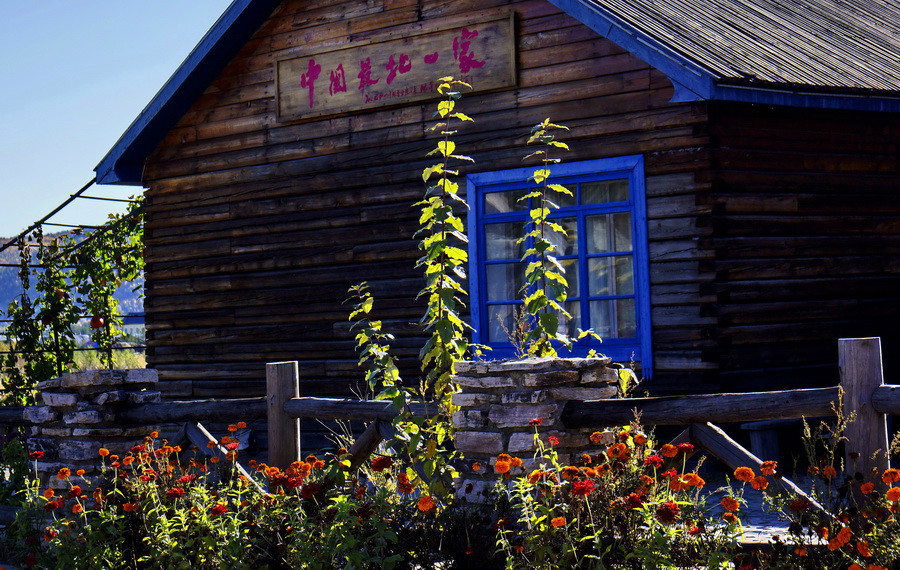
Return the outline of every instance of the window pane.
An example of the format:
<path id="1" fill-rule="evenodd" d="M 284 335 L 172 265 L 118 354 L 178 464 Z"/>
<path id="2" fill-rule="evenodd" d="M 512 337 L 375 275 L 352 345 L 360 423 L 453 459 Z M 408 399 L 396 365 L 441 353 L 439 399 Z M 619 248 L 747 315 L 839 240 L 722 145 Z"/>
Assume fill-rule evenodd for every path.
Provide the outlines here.
<path id="1" fill-rule="evenodd" d="M 581 183 L 582 200 L 582 204 L 599 204 L 620 201 L 627 201 L 629 197 L 628 181 L 625 179 L 612 180 Z"/>
<path id="2" fill-rule="evenodd" d="M 633 260 L 633 256 L 617 256 L 613 258 L 614 262 L 615 278 L 616 289 L 615 294 L 619 295 L 634 294 L 634 283 Z"/>
<path id="3" fill-rule="evenodd" d="M 517 263 L 505 263 L 503 264 L 494 264 L 486 265 L 485 282 L 486 280 L 487 301 L 493 301 L 513 300 L 521 298 L 521 289 L 524 283 L 524 265 Z"/>
<path id="4" fill-rule="evenodd" d="M 634 299 L 618 299 L 615 301 L 617 328 L 617 337 L 621 338 L 636 337 L 636 318 L 635 303 Z"/>
<path id="5" fill-rule="evenodd" d="M 547 195 L 549 200 L 561 208 L 572 207 L 577 206 L 577 185 L 573 184 L 566 184 L 565 187 L 573 194 L 570 196 L 565 194 L 552 191 L 548 191 Z"/>
<path id="6" fill-rule="evenodd" d="M 629 295 L 634 294 L 633 256 L 615 256 L 613 257 L 593 258 L 588 261 L 589 275 L 589 296 L 614 295 Z"/>
<path id="7" fill-rule="evenodd" d="M 565 270 L 565 277 L 568 287 L 568 297 L 571 298 L 579 296 L 578 259 L 567 259 L 565 260 L 559 260 Z"/>
<path id="8" fill-rule="evenodd" d="M 524 242 L 517 244 L 516 241 L 524 235 L 523 223 L 519 222 L 511 222 L 509 223 L 497 223 L 485 225 L 485 238 L 486 258 L 490 260 L 499 259 L 520 259 L 524 251 Z"/>
<path id="9" fill-rule="evenodd" d="M 525 191 L 520 189 L 497 192 L 492 192 L 484 194 L 484 210 L 485 214 L 505 213 L 517 211 L 523 211 L 527 209 L 527 201 L 518 201 L 519 198 L 525 195 Z"/>
<path id="10" fill-rule="evenodd" d="M 610 301 L 606 300 L 602 301 L 593 301 L 589 303 L 590 319 L 590 328 L 603 339 L 612 337 L 611 331 L 610 312 Z"/>
<path id="11" fill-rule="evenodd" d="M 580 302 L 566 302 L 564 305 L 571 318 L 567 318 L 563 315 L 559 313 L 559 324 L 558 331 L 571 337 L 577 336 L 577 329 L 582 328 L 580 312 Z"/>
<path id="12" fill-rule="evenodd" d="M 512 331 L 514 326 L 514 312 L 516 305 L 511 304 L 507 305 L 492 305 L 488 307 L 488 315 L 489 319 L 487 323 L 489 342 L 509 342 L 509 336 L 505 330 Z"/>
<path id="13" fill-rule="evenodd" d="M 611 246 L 609 232 L 609 216 L 605 215 L 586 216 L 587 249 L 587 253 L 605 253 L 611 251 Z"/>
<path id="14" fill-rule="evenodd" d="M 612 214 L 614 230 L 614 243 L 615 251 L 630 251 L 633 247 L 632 243 L 631 224 L 631 212 L 620 212 Z"/>
<path id="15" fill-rule="evenodd" d="M 565 236 L 561 233 L 550 230 L 545 234 L 547 238 L 556 248 L 552 255 L 559 257 L 577 254 L 577 218 L 554 218 L 549 220 L 562 226 L 565 231 Z"/>

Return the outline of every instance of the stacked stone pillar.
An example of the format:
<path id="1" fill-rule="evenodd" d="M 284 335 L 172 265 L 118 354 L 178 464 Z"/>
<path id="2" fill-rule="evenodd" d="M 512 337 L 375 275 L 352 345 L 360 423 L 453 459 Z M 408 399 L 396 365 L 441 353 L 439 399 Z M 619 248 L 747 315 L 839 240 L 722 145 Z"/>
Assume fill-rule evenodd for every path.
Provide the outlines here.
<path id="1" fill-rule="evenodd" d="M 40 382 L 37 387 L 41 405 L 27 409 L 28 418 L 33 424 L 28 441 L 29 451 L 43 451 L 44 455 L 37 463 L 38 476 L 51 484 L 64 484 L 53 476 L 64 466 L 74 472 L 82 468 L 88 476 L 98 471 L 99 461 L 98 450 L 102 447 L 110 450 L 112 454 L 123 455 L 138 441 L 152 431 L 154 426 L 126 427 L 116 423 L 116 411 L 121 406 L 161 401 L 161 393 L 156 389 L 157 371 L 150 369 L 96 370 L 64 374 L 58 378 Z"/>
<path id="2" fill-rule="evenodd" d="M 466 458 L 459 493 L 466 495 L 476 494 L 495 481 L 493 466 L 498 454 L 505 453 L 521 458 L 529 467 L 536 449 L 534 439 L 535 429 L 545 443 L 551 435 L 560 441 L 555 447 L 561 463 L 568 463 L 572 455 L 590 445 L 589 437 L 592 430 L 565 429 L 560 418 L 567 401 L 615 398 L 617 390 L 618 371 L 607 358 L 531 358 L 522 360 L 468 361 L 456 363 L 454 380 L 461 390 L 453 396 L 453 403 L 461 408 L 452 417 L 456 431 L 455 445 Z M 481 466 L 476 472 L 471 466 L 477 463 Z"/>

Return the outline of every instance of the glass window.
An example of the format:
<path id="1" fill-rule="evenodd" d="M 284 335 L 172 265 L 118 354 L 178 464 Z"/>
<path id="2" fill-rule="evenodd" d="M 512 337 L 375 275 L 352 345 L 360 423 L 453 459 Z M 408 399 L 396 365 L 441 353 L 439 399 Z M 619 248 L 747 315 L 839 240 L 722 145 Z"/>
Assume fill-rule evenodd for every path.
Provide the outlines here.
<path id="1" fill-rule="evenodd" d="M 555 248 L 554 254 L 564 269 L 569 287 L 565 306 L 571 317 L 559 320 L 559 331 L 574 337 L 579 329 L 591 329 L 602 337 L 602 344 L 589 339 L 576 343 L 573 353 L 582 355 L 592 348 L 617 360 L 640 360 L 645 377 L 652 373 L 652 357 L 650 353 L 649 286 L 647 262 L 646 209 L 644 201 L 643 159 L 641 155 L 554 165 L 551 169 L 550 183 L 564 184 L 572 193 L 572 197 L 555 195 L 551 199 L 561 208 L 552 210 L 550 219 L 565 231 L 547 236 Z M 511 357 L 512 348 L 507 332 L 515 326 L 515 313 L 528 289 L 524 277 L 526 261 L 521 259 L 528 245 L 524 239 L 529 209 L 537 204 L 520 199 L 534 187 L 529 180 L 533 167 L 469 175 L 467 179 L 470 204 L 474 204 L 469 215 L 471 302 L 475 341 L 492 347 L 489 358 Z"/>

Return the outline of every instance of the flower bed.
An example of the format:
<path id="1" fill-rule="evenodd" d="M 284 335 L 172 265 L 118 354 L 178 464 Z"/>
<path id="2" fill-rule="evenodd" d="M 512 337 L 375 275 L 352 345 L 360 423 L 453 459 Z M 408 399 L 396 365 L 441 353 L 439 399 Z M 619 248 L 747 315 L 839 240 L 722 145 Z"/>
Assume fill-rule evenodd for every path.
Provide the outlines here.
<path id="1" fill-rule="evenodd" d="M 249 462 L 254 474 L 249 478 L 238 472 L 236 443 L 228 437 L 209 443 L 229 449 L 226 459 L 203 459 L 199 451 L 169 446 L 153 433 L 120 458 L 102 447 L 98 452 L 101 475 L 94 482 L 82 472 L 61 468 L 56 477 L 64 489 L 30 486 L 27 508 L 11 528 L 3 552 L 24 566 L 47 568 L 341 568 L 481 567 L 488 568 L 798 568 L 872 570 L 895 568 L 900 561 L 897 514 L 900 497 L 900 471 L 891 468 L 872 481 L 843 477 L 827 455 L 810 469 L 816 478 L 816 496 L 829 511 L 820 513 L 808 499 L 776 494 L 770 503 L 790 520 L 790 532 L 765 553 L 747 552 L 740 547 L 743 488 L 766 489 L 780 474 L 774 461 L 738 468 L 720 500 L 707 505 L 706 481 L 687 459 L 694 450 L 690 444 L 658 446 L 636 425 L 613 432 L 614 440 L 599 432 L 590 437 L 595 445 L 570 465 L 560 464 L 551 438 L 535 431 L 536 454 L 528 459 L 500 453 L 491 465 L 469 461 L 460 467 L 498 480 L 491 491 L 461 490 L 457 498 L 430 496 L 413 465 L 401 465 L 395 456 L 379 455 L 357 472 L 350 472 L 347 450 L 294 462 L 285 470 Z"/>

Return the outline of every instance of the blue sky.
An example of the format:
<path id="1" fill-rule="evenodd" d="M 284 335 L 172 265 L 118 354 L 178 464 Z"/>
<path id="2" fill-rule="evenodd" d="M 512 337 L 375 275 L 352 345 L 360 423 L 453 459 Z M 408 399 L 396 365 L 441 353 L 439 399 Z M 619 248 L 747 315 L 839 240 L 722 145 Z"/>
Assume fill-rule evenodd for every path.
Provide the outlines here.
<path id="1" fill-rule="evenodd" d="M 13 236 L 50 211 L 93 177 L 95 166 L 231 2 L 225 0 L 0 0 L 0 195 L 4 207 L 0 208 L 0 236 Z M 51 221 L 76 224 L 95 224 L 104 220 L 113 203 L 79 199 Z M 140 187 L 96 186 L 90 194 L 124 198 L 139 191 Z"/>

